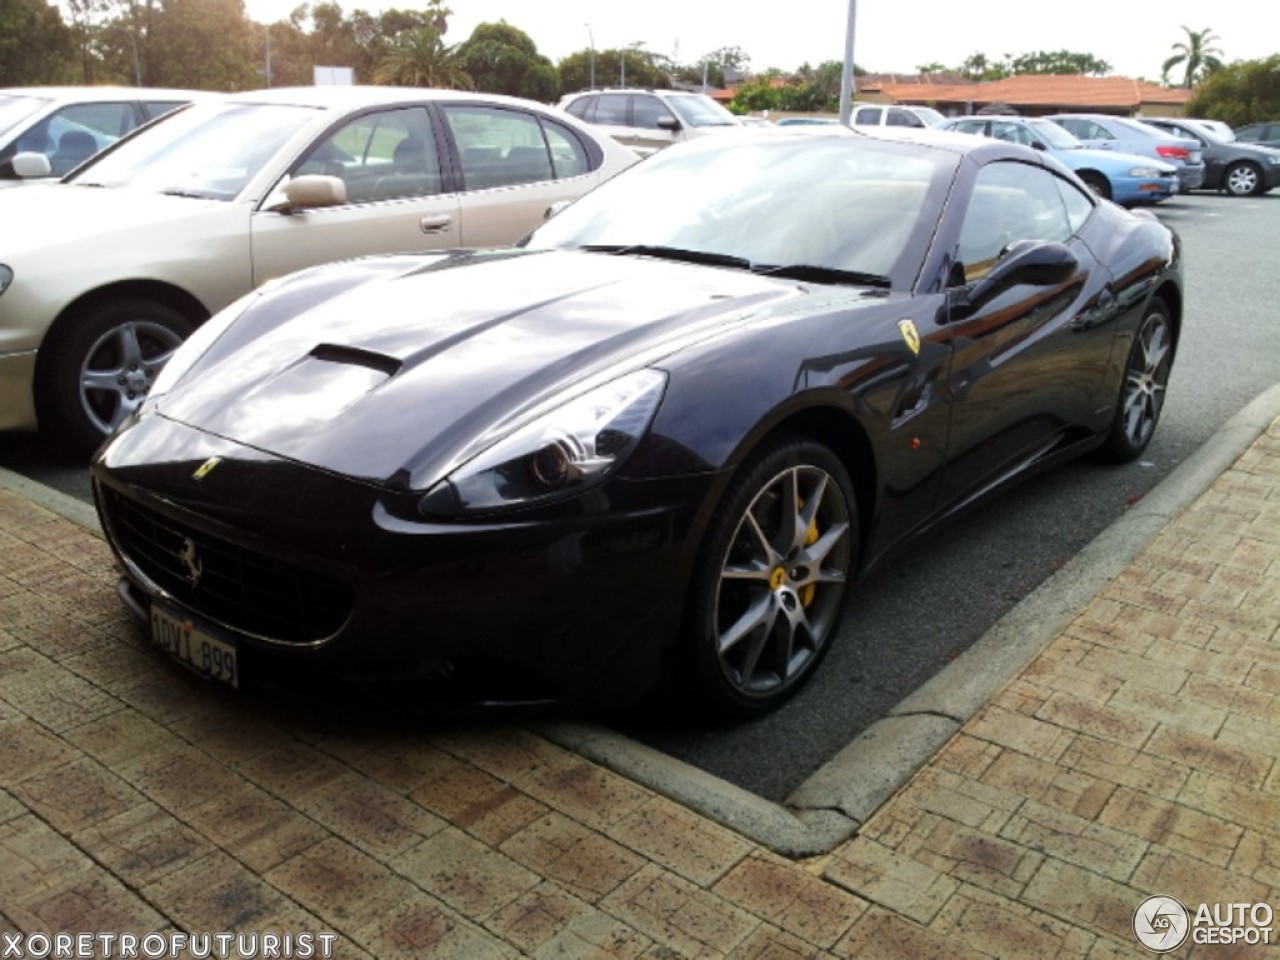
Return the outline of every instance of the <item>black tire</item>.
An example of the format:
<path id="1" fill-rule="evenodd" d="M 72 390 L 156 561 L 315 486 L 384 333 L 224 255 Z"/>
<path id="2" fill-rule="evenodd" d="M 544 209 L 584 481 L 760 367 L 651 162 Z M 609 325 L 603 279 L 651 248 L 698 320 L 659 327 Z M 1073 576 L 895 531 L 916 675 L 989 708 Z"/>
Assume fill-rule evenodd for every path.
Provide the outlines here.
<path id="1" fill-rule="evenodd" d="M 1146 309 L 1128 356 L 1111 428 L 1099 452 L 1102 459 L 1112 463 L 1124 463 L 1136 459 L 1148 446 L 1162 411 L 1174 350 L 1174 330 L 1168 309 L 1161 299 L 1153 298 Z"/>
<path id="2" fill-rule="evenodd" d="M 1243 197 L 1260 195 L 1263 191 L 1263 179 L 1261 171 L 1253 164 L 1241 161 L 1233 164 L 1223 172 L 1222 186 L 1230 195 Z"/>
<path id="3" fill-rule="evenodd" d="M 1108 200 L 1112 199 L 1112 192 L 1110 182 L 1105 176 L 1093 171 L 1087 171 L 1079 174 L 1080 178 L 1095 195 Z"/>
<path id="4" fill-rule="evenodd" d="M 70 451 L 80 454 L 90 452 L 144 400 L 156 375 L 180 343 L 190 334 L 193 325 L 175 309 L 149 300 L 130 298 L 93 306 L 52 333 L 42 346 L 37 386 L 41 430 Z"/>
<path id="5" fill-rule="evenodd" d="M 692 587 L 685 641 L 691 665 L 687 673 L 698 706 L 719 716 L 748 717 L 769 712 L 789 697 L 813 674 L 834 638 L 858 547 L 859 525 L 852 483 L 842 462 L 827 447 L 807 439 L 782 437 L 766 443 L 744 463 L 726 492 L 704 540 Z"/>

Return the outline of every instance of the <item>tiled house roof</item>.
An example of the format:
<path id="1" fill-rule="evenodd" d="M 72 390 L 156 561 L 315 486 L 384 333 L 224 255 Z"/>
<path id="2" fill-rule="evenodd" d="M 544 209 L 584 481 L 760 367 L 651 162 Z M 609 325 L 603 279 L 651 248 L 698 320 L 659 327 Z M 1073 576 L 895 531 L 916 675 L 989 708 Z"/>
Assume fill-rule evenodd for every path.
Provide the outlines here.
<path id="1" fill-rule="evenodd" d="M 971 104 L 975 109 L 990 102 L 1002 102 L 1025 112 L 1049 112 L 1059 110 L 1087 110 L 1118 113 L 1133 113 L 1146 106 L 1158 105 L 1179 109 L 1191 98 L 1191 91 L 1167 88 L 1144 81 L 1123 77 L 1094 77 L 1074 75 L 1019 75 L 995 81 L 946 87 L 923 87 L 918 84 L 884 84 L 879 91 L 886 96 L 907 103 Z"/>

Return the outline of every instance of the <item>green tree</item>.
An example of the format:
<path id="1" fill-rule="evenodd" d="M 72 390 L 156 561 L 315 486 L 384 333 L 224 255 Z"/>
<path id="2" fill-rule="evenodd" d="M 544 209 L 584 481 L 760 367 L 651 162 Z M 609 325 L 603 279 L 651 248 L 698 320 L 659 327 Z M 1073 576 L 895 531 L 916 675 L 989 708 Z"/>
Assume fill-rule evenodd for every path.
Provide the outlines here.
<path id="1" fill-rule="evenodd" d="M 1186 106 L 1186 115 L 1219 119 L 1235 126 L 1260 121 L 1280 118 L 1280 53 L 1263 60 L 1238 61 L 1213 72 L 1200 84 Z"/>
<path id="2" fill-rule="evenodd" d="M 1164 61 L 1162 68 L 1162 75 L 1167 82 L 1171 70 L 1180 65 L 1184 68 L 1181 86 L 1190 88 L 1206 76 L 1223 67 L 1220 50 L 1212 44 L 1218 38 L 1208 29 L 1194 31 L 1184 25 L 1182 28 L 1187 35 L 1187 39 L 1173 44 L 1174 54 Z"/>
<path id="3" fill-rule="evenodd" d="M 398 34 L 374 69 L 373 82 L 399 85 L 459 89 L 474 89 L 473 80 L 464 68 L 455 48 L 445 45 L 439 32 L 434 27 L 421 27 Z"/>
<path id="4" fill-rule="evenodd" d="M 729 105 L 731 112 L 739 115 L 767 110 L 775 110 L 780 108 L 778 90 L 773 87 L 770 77 L 756 77 L 739 87 Z"/>
<path id="5" fill-rule="evenodd" d="M 73 33 L 63 21 L 58 9 L 42 0 L 0 0 L 0 86 L 26 85 L 69 82 L 74 76 L 69 65 L 74 56 L 75 44 Z"/>
<path id="6" fill-rule="evenodd" d="M 1110 63 L 1086 53 L 1079 53 L 1063 50 L 1049 52 L 1039 51 L 1010 58 L 1009 67 L 1011 73 L 1016 75 L 1029 74 L 1087 75 L 1101 76 L 1109 74 L 1112 68 Z"/>
<path id="7" fill-rule="evenodd" d="M 498 23 L 480 23 L 469 38 L 459 45 L 457 52 L 463 68 L 471 76 L 478 91 L 504 94 L 548 102 L 557 98 L 560 78 L 550 60 L 539 54 L 532 39 L 522 31 L 502 21 Z"/>
<path id="8" fill-rule="evenodd" d="M 633 48 L 601 50 L 594 51 L 596 86 L 616 86 L 624 83 L 623 60 L 625 56 L 625 84 L 629 87 L 647 87 L 655 89 L 666 89 L 672 86 L 669 74 L 656 64 L 657 58 L 649 52 Z M 590 88 L 591 82 L 591 50 L 581 50 L 565 57 L 558 63 L 559 88 L 563 93 Z"/>

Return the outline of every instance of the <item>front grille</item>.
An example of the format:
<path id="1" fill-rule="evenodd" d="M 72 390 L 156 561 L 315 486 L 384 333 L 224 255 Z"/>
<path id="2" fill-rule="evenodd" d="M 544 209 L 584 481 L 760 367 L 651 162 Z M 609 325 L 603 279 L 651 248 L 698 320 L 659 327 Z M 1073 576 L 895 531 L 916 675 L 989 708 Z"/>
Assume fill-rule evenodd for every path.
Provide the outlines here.
<path id="1" fill-rule="evenodd" d="M 354 591 L 344 582 L 231 543 L 150 509 L 105 486 L 100 489 L 101 501 L 113 541 L 123 556 L 152 581 L 195 612 L 247 634 L 288 643 L 312 643 L 335 633 L 348 618 L 354 602 Z"/>

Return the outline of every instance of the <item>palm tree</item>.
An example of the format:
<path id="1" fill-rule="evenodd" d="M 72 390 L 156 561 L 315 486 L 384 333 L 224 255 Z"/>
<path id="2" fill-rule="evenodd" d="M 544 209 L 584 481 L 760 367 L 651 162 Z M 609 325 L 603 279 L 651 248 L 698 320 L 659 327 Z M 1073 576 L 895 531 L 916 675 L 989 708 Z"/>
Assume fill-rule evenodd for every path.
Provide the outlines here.
<path id="1" fill-rule="evenodd" d="M 1172 48 L 1176 52 L 1163 63 L 1162 74 L 1167 83 L 1170 70 L 1180 64 L 1184 65 L 1183 87 L 1189 88 L 1205 75 L 1223 67 L 1220 50 L 1211 44 L 1218 39 L 1209 29 L 1194 31 L 1184 25 L 1183 28 L 1187 35 L 1187 41 L 1175 43 Z"/>
<path id="2" fill-rule="evenodd" d="M 474 88 L 473 80 L 463 67 L 455 48 L 444 45 L 439 31 L 431 27 L 421 27 L 398 34 L 375 68 L 372 79 L 377 83 L 470 90 Z"/>

